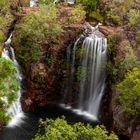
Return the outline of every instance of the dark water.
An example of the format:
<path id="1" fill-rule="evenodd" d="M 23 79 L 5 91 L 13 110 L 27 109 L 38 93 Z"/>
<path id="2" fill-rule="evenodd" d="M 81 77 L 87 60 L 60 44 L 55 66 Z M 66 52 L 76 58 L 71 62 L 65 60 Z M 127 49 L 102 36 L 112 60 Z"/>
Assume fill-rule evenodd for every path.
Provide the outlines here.
<path id="1" fill-rule="evenodd" d="M 0 135 L 0 140 L 31 140 L 35 135 L 38 129 L 38 121 L 40 118 L 44 118 L 45 119 L 46 117 L 56 119 L 54 118 L 60 117 L 64 115 L 69 123 L 73 124 L 77 122 L 90 123 L 93 127 L 101 122 L 94 122 L 85 118 L 85 117 L 77 115 L 71 111 L 66 109 L 64 109 L 60 107 L 57 105 L 50 105 L 45 108 L 38 109 L 36 112 L 32 113 L 25 114 L 26 117 L 23 120 L 22 118 L 23 122 L 21 125 L 13 127 L 14 128 L 9 128 L 7 127 Z M 124 137 L 126 136 L 120 136 L 119 139 L 122 140 L 129 140 L 131 139 Z"/>
<path id="2" fill-rule="evenodd" d="M 34 136 L 37 131 L 38 127 L 38 122 L 39 118 L 47 118 L 45 117 L 56 119 L 54 118 L 61 117 L 63 114 L 66 117 L 67 121 L 71 123 L 71 124 L 81 121 L 79 122 L 87 123 L 91 123 L 91 125 L 95 126 L 95 125 L 100 122 L 94 122 L 90 120 L 88 120 L 82 116 L 77 115 L 72 112 L 73 111 L 67 110 L 62 108 L 57 105 L 50 105 L 46 108 L 38 109 L 39 110 L 33 113 L 29 113 L 25 115 L 27 116 L 23 119 L 23 123 L 21 125 L 13 127 L 14 128 L 5 128 L 5 129 L 0 135 L 0 140 L 31 140 Z"/>

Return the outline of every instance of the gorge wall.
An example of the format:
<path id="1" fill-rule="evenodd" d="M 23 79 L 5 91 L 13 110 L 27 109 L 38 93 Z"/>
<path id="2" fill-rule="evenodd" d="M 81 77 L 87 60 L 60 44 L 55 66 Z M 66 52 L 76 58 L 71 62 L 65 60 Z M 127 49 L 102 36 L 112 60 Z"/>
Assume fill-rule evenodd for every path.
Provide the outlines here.
<path id="1" fill-rule="evenodd" d="M 32 54 L 34 54 L 34 50 L 32 48 L 28 48 L 28 52 L 24 51 L 25 50 L 24 46 L 26 42 L 31 40 L 23 40 L 23 42 L 20 42 L 20 27 L 16 28 L 15 26 L 15 31 L 14 36 L 12 40 L 12 45 L 15 50 L 16 56 L 22 68 L 22 72 L 24 73 L 25 77 L 25 88 L 26 92 L 23 96 L 22 101 L 23 110 L 26 112 L 30 111 L 34 111 L 38 107 L 45 106 L 51 103 L 51 104 L 60 103 L 63 95 L 63 89 L 65 84 L 67 80 L 67 63 L 66 52 L 69 45 L 74 45 L 74 43 L 77 39 L 84 31 L 85 15 L 80 15 L 80 18 L 75 17 L 74 19 L 70 19 L 73 16 L 72 7 L 61 5 L 58 11 L 57 10 L 59 21 L 63 29 L 63 31 L 57 37 L 51 36 L 40 41 L 39 39 L 34 37 L 31 41 L 36 43 L 39 47 L 40 56 L 38 60 L 27 59 L 26 61 L 24 56 L 27 52 L 32 58 Z M 140 121 L 136 118 L 128 118 L 125 113 L 121 105 L 116 102 L 116 98 L 119 96 L 119 92 L 112 86 L 123 79 L 125 74 L 127 70 L 123 66 L 121 62 L 127 58 L 129 54 L 136 54 L 136 55 L 140 61 L 139 52 L 139 46 L 135 33 L 140 27 L 134 27 L 136 28 L 126 26 L 128 23 L 120 23 L 125 21 L 120 18 L 121 22 L 109 16 L 107 17 L 105 11 L 109 10 L 108 5 L 109 1 L 101 0 L 104 2 L 99 4 L 99 8 L 104 17 L 105 26 L 101 26 L 99 30 L 108 38 L 108 61 L 107 68 L 108 76 L 106 81 L 107 83 L 106 91 L 102 102 L 101 109 L 101 113 L 100 117 L 103 122 L 110 130 L 114 130 L 120 135 L 124 135 L 133 140 L 139 140 L 139 125 Z M 36 13 L 41 10 L 38 8 L 31 9 L 29 8 L 23 8 L 23 14 L 14 12 L 18 19 L 16 24 L 19 25 L 23 17 L 31 13 Z M 95 22 L 89 22 L 94 25 L 101 19 L 94 19 Z M 13 10 L 16 10 L 18 7 L 13 5 Z M 129 48 L 125 47 L 130 45 L 136 47 Z M 77 89 L 77 85 L 75 81 L 75 90 Z M 133 65 L 132 66 L 137 66 L 132 61 Z M 123 15 L 124 19 L 126 18 L 126 15 Z M 74 93 L 70 96 L 75 96 Z M 128 22 L 128 19 L 124 22 Z M 52 25 L 54 23 L 51 21 Z M 79 11 L 76 11 L 77 14 Z M 132 68 L 130 65 L 130 69 Z M 35 55 L 36 58 L 36 52 Z"/>

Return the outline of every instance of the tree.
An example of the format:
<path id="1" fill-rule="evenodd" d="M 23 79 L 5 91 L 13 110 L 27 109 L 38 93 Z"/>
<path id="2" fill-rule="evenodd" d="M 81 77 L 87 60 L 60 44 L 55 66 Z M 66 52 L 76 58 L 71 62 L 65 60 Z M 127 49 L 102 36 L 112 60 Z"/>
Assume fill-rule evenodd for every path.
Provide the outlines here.
<path id="1" fill-rule="evenodd" d="M 119 97 L 118 98 L 119 103 L 122 105 L 125 111 L 129 116 L 134 117 L 139 117 L 140 115 L 140 68 L 133 68 L 133 70 L 128 72 L 127 74 L 126 72 L 125 79 L 117 85 L 117 89 L 120 93 Z"/>
<path id="2" fill-rule="evenodd" d="M 84 124 L 80 122 L 73 125 L 68 124 L 64 117 L 62 118 L 57 118 L 56 120 L 50 119 L 47 118 L 45 121 L 41 120 L 40 123 L 41 128 L 45 129 L 44 130 L 44 134 L 38 133 L 36 135 L 34 139 L 35 140 L 118 140 L 118 138 L 114 133 L 110 133 L 110 135 L 106 130 L 104 126 L 97 126 L 94 128 L 90 125 L 89 124 L 85 126 Z"/>

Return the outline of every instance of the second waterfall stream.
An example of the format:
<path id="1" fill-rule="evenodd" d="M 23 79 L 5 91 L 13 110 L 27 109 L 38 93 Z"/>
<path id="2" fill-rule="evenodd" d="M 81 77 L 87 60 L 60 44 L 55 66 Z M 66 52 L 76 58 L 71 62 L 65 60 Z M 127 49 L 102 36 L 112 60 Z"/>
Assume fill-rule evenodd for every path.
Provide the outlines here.
<path id="1" fill-rule="evenodd" d="M 20 89 L 17 94 L 17 98 L 9 108 L 7 112 L 7 113 L 12 115 L 12 119 L 10 121 L 8 125 L 10 127 L 12 127 L 21 123 L 22 121 L 21 117 L 22 119 L 24 116 L 24 114 L 21 108 L 20 97 L 21 99 L 21 92 L 22 90 Z M 11 34 L 5 43 L 6 49 L 5 47 L 2 53 L 2 57 L 5 57 L 7 59 L 11 59 L 13 61 L 14 65 L 17 69 L 17 74 L 15 75 L 19 81 L 20 83 L 22 80 L 22 74 L 21 74 L 19 69 L 19 65 L 15 57 L 14 49 L 11 47 L 11 43 L 12 33 Z"/>
<path id="2" fill-rule="evenodd" d="M 107 40 L 98 30 L 98 25 L 95 27 L 91 27 L 91 31 L 88 35 L 83 41 L 82 45 L 81 46 L 79 45 L 80 39 L 80 38 L 76 41 L 72 51 L 71 52 L 69 47 L 67 53 L 67 59 L 71 65 L 70 71 L 70 75 L 68 79 L 68 83 L 66 87 L 66 92 L 63 100 L 63 104 L 60 105 L 68 109 L 73 109 L 71 110 L 77 113 L 77 114 L 85 116 L 93 120 L 98 120 L 99 111 L 102 97 L 103 97 L 104 93 L 105 86 L 106 72 L 107 51 Z M 76 73 L 80 75 L 79 82 L 79 90 L 77 94 L 78 94 L 78 101 L 74 107 L 71 104 L 72 101 L 70 101 L 72 94 L 73 82 L 75 78 Z M 78 68 L 77 66 L 77 62 L 76 58 L 77 58 L 79 54 L 80 54 L 80 59 L 78 62 Z M 81 53 L 77 53 L 78 52 L 79 49 Z"/>
<path id="3" fill-rule="evenodd" d="M 23 118 L 27 117 L 25 116 L 23 110 L 22 112 L 21 104 L 21 100 L 20 102 L 22 91 L 21 87 L 20 85 L 20 89 L 17 94 L 17 98 L 9 108 L 7 111 L 8 114 L 12 114 L 10 115 L 12 116 L 10 122 L 8 123 L 8 127 L 12 127 L 17 126 L 23 122 L 24 122 Z M 13 61 L 14 65 L 17 69 L 17 74 L 15 75 L 19 81 L 21 85 L 21 83 L 23 78 L 22 79 L 22 75 L 20 71 L 20 68 L 15 56 L 14 50 L 11 45 L 11 44 L 13 33 L 11 33 L 9 37 L 5 43 L 5 47 L 2 53 L 2 57 L 5 57 L 7 59 L 11 59 Z M 30 6 L 31 8 L 36 6 L 36 4 L 37 0 L 31 0 L 30 2 Z"/>

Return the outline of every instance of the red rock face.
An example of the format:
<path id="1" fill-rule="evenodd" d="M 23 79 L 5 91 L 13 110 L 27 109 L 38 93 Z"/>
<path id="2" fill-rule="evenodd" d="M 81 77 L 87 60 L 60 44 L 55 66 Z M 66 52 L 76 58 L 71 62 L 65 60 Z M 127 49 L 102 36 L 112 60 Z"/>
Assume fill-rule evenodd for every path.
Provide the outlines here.
<path id="1" fill-rule="evenodd" d="M 44 106 L 47 104 L 60 102 L 61 98 L 61 89 L 63 85 L 64 79 L 64 72 L 66 68 L 66 51 L 69 44 L 75 41 L 75 39 L 79 34 L 79 29 L 82 29 L 80 28 L 73 28 L 69 27 L 69 31 L 63 33 L 59 38 L 59 43 L 55 44 L 53 42 L 50 46 L 46 47 L 48 49 L 43 51 L 45 51 L 45 57 L 40 60 L 40 62 L 28 64 L 25 68 L 25 72 L 27 89 L 25 99 L 22 103 L 24 112 L 25 111 L 34 111 L 34 109 L 38 106 Z"/>

